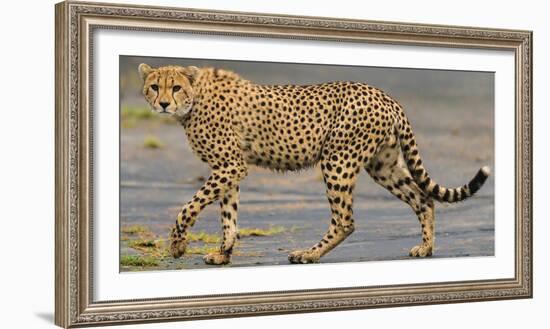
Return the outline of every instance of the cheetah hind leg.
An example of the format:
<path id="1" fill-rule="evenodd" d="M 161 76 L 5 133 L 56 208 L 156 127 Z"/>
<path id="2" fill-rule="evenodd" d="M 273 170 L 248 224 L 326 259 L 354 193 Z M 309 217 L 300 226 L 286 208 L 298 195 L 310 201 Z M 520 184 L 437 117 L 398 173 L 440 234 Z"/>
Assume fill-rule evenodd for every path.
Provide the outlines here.
<path id="1" fill-rule="evenodd" d="M 354 223 L 352 206 L 353 204 L 353 191 L 357 177 L 360 168 L 342 166 L 339 162 L 340 156 L 334 155 L 321 160 L 321 166 L 326 186 L 326 191 L 332 214 L 329 229 L 318 243 L 310 248 L 305 250 L 298 250 L 291 253 L 288 258 L 291 263 L 295 263 L 302 264 L 319 262 L 321 257 L 333 249 L 349 236 L 354 230 Z"/>
<path id="2" fill-rule="evenodd" d="M 308 249 L 294 251 L 289 254 L 288 258 L 291 263 L 298 264 L 317 263 L 323 255 L 327 253 L 335 247 L 354 231 L 354 226 L 352 222 L 346 227 L 337 224 L 333 218 L 328 231 L 320 242 L 316 245 Z"/>
<path id="3" fill-rule="evenodd" d="M 409 256 L 414 257 L 426 257 L 431 256 L 434 250 L 434 234 L 435 212 L 433 200 L 422 191 L 413 179 L 404 161 L 397 143 L 392 139 L 380 151 L 377 155 L 365 168 L 370 175 L 377 183 L 385 188 L 396 197 L 409 205 L 417 216 L 421 226 L 422 234 L 422 242 L 410 249 Z"/>
<path id="4" fill-rule="evenodd" d="M 421 224 L 422 230 L 422 242 L 418 245 L 413 247 L 409 252 L 409 256 L 414 257 L 425 257 L 432 256 L 434 249 L 435 231 L 434 233 L 435 212 L 434 205 L 431 201 L 426 204 L 421 206 L 422 210 L 418 216 Z"/>

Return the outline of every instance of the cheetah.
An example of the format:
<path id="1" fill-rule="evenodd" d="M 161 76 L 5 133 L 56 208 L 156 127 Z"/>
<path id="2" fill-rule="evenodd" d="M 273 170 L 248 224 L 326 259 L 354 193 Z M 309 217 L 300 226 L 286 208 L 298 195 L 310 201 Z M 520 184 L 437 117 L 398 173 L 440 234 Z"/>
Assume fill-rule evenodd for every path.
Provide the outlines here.
<path id="1" fill-rule="evenodd" d="M 212 67 L 176 66 L 152 67 L 144 63 L 139 65 L 138 70 L 143 82 L 143 95 L 154 112 L 171 114 L 183 125 L 193 152 L 211 168 L 211 174 L 204 184 L 188 202 L 182 206 L 170 235 L 170 254 L 177 259 L 185 253 L 188 239 L 187 234 L 203 208 L 216 201 L 220 200 L 223 237 L 219 251 L 204 256 L 205 264 L 230 264 L 233 247 L 238 237 L 237 218 L 239 203 L 239 184 L 247 175 L 249 164 L 280 171 L 293 171 L 309 168 L 319 163 L 325 185 L 331 216 L 328 230 L 318 243 L 306 249 L 291 252 L 287 259 L 292 263 L 314 263 L 338 245 L 354 231 L 353 192 L 360 171 L 363 167 L 375 181 L 412 208 L 420 222 L 422 241 L 408 252 L 411 257 L 428 257 L 434 252 L 434 201 L 452 203 L 471 197 L 479 190 L 490 174 L 489 166 L 482 167 L 468 184 L 455 188 L 447 188 L 438 184 L 431 178 L 423 165 L 411 126 L 400 104 L 383 91 L 367 84 L 355 82 L 331 82 L 314 85 L 260 85 L 246 79 L 231 71 Z"/>

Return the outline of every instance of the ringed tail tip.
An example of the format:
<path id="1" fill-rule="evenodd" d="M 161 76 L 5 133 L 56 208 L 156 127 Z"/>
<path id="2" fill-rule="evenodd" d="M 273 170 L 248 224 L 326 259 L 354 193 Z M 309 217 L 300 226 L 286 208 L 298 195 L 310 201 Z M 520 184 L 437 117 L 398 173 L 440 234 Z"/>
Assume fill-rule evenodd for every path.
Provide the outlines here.
<path id="1" fill-rule="evenodd" d="M 483 166 L 478 172 L 475 176 L 468 184 L 469 191 L 470 196 L 477 192 L 485 182 L 488 177 L 490 174 L 490 168 L 487 166 Z"/>
<path id="2" fill-rule="evenodd" d="M 483 166 L 480 170 L 485 176 L 489 176 L 491 173 L 491 168 L 488 166 Z"/>

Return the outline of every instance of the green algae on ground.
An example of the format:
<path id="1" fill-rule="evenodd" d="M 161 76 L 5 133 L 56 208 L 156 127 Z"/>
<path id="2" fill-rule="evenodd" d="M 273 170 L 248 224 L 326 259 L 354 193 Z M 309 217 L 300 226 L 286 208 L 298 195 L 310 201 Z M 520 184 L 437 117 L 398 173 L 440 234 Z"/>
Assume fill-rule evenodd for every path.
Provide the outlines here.
<path id="1" fill-rule="evenodd" d="M 140 252 L 148 256 L 161 260 L 169 256 L 169 251 L 166 247 L 163 239 L 153 240 L 155 239 L 135 239 L 127 241 L 127 246 Z"/>
<path id="2" fill-rule="evenodd" d="M 130 234 L 134 234 L 150 232 L 150 231 L 146 226 L 140 225 L 131 225 L 129 226 L 125 226 L 121 227 L 121 232 L 123 233 Z"/>
<path id="3" fill-rule="evenodd" d="M 238 231 L 240 237 L 257 236 L 270 236 L 282 233 L 287 231 L 286 227 L 280 226 L 270 226 L 267 228 L 261 228 L 247 227 L 239 228 Z M 188 241 L 192 242 L 217 243 L 221 243 L 221 238 L 219 234 L 206 233 L 205 231 L 193 232 L 192 231 L 187 234 Z M 293 232 L 298 228 L 292 227 L 289 231 Z"/>
<path id="4" fill-rule="evenodd" d="M 147 135 L 144 140 L 143 145 L 145 148 L 154 149 L 158 149 L 164 147 L 164 144 L 156 137 L 152 135 Z"/>
<path id="5" fill-rule="evenodd" d="M 125 271 L 134 271 L 149 267 L 164 268 L 170 263 L 171 257 L 168 246 L 169 239 L 153 233 L 147 225 L 132 225 L 121 227 L 121 241 L 127 247 L 139 252 L 139 255 L 127 255 L 121 256 L 120 265 L 123 266 Z M 192 258 L 220 252 L 221 233 L 209 233 L 203 230 L 196 232 L 188 232 L 188 240 L 189 244 L 185 254 Z M 288 228 L 283 226 L 270 225 L 264 228 L 252 227 L 244 227 L 239 230 L 239 237 L 264 237 L 271 236 L 287 232 L 293 232 L 297 227 Z M 232 255 L 239 257 L 263 257 L 265 253 L 258 251 L 249 251 L 242 247 L 241 243 L 237 240 L 235 244 L 236 249 Z M 184 264 L 180 264 L 179 267 L 188 267 Z"/>
<path id="6" fill-rule="evenodd" d="M 133 240 L 129 240 L 128 245 L 128 246 L 132 248 L 136 247 L 151 248 L 158 248 L 159 246 L 159 242 L 155 240 L 151 239 L 137 239 Z"/>
<path id="7" fill-rule="evenodd" d="M 286 231 L 285 227 L 281 226 L 270 226 L 270 227 L 266 229 L 258 228 L 240 228 L 239 231 L 239 235 L 242 239 L 242 237 L 255 236 L 270 236 L 282 233 Z"/>
<path id="8" fill-rule="evenodd" d="M 125 129 L 134 128 L 138 122 L 146 120 L 150 120 L 154 118 L 154 113 L 150 109 L 145 107 L 126 106 L 122 108 L 120 117 L 121 121 L 121 127 Z"/>
<path id="9" fill-rule="evenodd" d="M 120 259 L 120 265 L 123 266 L 129 266 L 150 267 L 154 267 L 159 266 L 159 262 L 156 258 L 148 256 L 134 255 L 122 255 Z"/>
<path id="10" fill-rule="evenodd" d="M 216 234 L 211 234 L 204 231 L 199 231 L 201 232 L 189 232 L 187 238 L 188 236 L 188 241 L 194 242 L 197 241 L 201 241 L 205 243 L 219 243 L 221 240 L 220 236 Z"/>
<path id="11" fill-rule="evenodd" d="M 201 246 L 188 247 L 185 253 L 188 254 L 193 254 L 206 255 L 211 253 L 215 253 L 220 251 L 220 246 L 203 245 Z"/>
<path id="12" fill-rule="evenodd" d="M 124 106 L 122 109 L 121 114 L 121 118 L 124 120 L 134 119 L 137 120 L 146 120 L 151 119 L 155 117 L 155 115 L 152 110 L 146 107 L 130 106 Z"/>
<path id="13" fill-rule="evenodd" d="M 178 120 L 174 120 L 172 116 L 160 115 L 154 112 L 148 107 L 134 106 L 124 106 L 121 111 L 121 127 L 127 129 L 136 127 L 138 123 L 146 122 L 172 125 L 177 124 Z"/>

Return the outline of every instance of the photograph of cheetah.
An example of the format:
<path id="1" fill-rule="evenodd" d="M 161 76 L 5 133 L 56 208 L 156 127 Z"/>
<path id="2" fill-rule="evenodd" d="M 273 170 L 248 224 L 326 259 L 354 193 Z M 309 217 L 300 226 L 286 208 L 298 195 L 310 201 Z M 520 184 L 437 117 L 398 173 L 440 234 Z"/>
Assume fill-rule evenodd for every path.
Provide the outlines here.
<path id="1" fill-rule="evenodd" d="M 252 266 L 294 263 L 341 262 L 436 257 L 489 256 L 494 255 L 494 184 L 490 176 L 494 161 L 494 73 L 272 63 L 156 58 L 121 56 L 121 91 L 121 271 L 197 268 L 209 265 Z M 441 205 L 438 212 L 438 239 L 435 245 L 435 204 Z M 206 206 L 218 202 L 221 208 Z M 378 184 L 369 184 L 368 176 Z"/>

